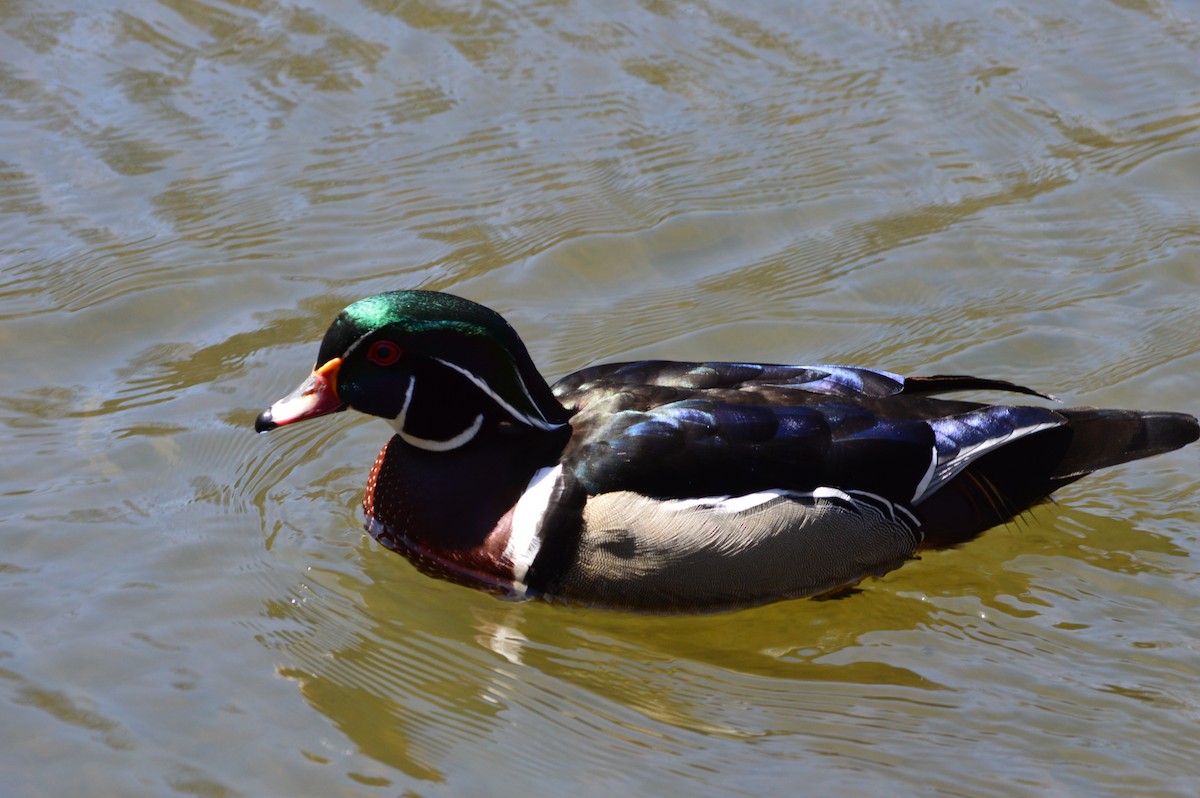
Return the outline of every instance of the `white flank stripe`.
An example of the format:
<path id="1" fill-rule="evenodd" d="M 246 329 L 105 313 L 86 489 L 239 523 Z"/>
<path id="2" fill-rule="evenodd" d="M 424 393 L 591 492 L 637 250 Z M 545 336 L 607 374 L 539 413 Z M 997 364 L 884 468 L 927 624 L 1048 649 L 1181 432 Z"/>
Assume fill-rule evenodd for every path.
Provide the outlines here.
<path id="1" fill-rule="evenodd" d="M 483 414 L 477 415 L 473 423 L 460 433 L 447 440 L 441 441 L 423 438 L 411 434 L 405 430 L 407 414 L 413 395 L 415 387 L 416 378 L 410 378 L 403 405 L 399 414 L 389 422 L 396 432 L 406 443 L 428 451 L 448 451 L 458 448 L 472 440 L 482 427 L 483 419 Z"/>
<path id="2" fill-rule="evenodd" d="M 663 502 L 662 507 L 666 511 L 681 512 L 700 507 L 706 508 L 718 512 L 727 512 L 732 513 L 743 512 L 780 497 L 790 495 L 788 491 L 771 490 L 747 494 L 740 496 L 716 496 L 682 500 L 668 500 Z"/>
<path id="3" fill-rule="evenodd" d="M 518 422 L 546 430 L 552 430 L 560 428 L 565 425 L 551 423 L 542 418 L 537 418 L 525 414 L 519 411 L 494 392 L 485 382 L 466 369 L 446 360 L 434 357 L 433 359 L 463 375 L 494 401 Z M 526 396 L 530 398 L 531 405 L 537 408 L 518 374 L 518 380 Z M 538 409 L 539 416 L 541 411 Z"/>
<path id="4" fill-rule="evenodd" d="M 913 512 L 903 506 L 895 504 L 891 504 L 893 510 L 902 513 L 907 519 L 914 529 L 920 528 L 922 525 L 920 521 Z"/>
<path id="5" fill-rule="evenodd" d="M 769 490 L 732 498 L 721 503 L 720 509 L 732 513 L 743 512 L 786 495 L 786 492 L 778 490 Z"/>
<path id="6" fill-rule="evenodd" d="M 562 464 L 552 467 L 543 468 L 536 473 L 515 506 L 510 536 L 504 553 L 513 566 L 513 588 L 519 598 L 524 598 L 527 587 L 523 582 L 541 546 L 541 523 L 548 509 L 551 497 L 562 473 Z"/>
<path id="7" fill-rule="evenodd" d="M 916 529 L 922 525 L 913 513 L 905 507 L 872 492 L 854 490 L 848 491 L 825 486 L 816 488 L 809 492 L 791 491 L 780 489 L 761 491 L 740 496 L 714 496 L 683 500 L 665 500 L 659 505 L 663 511 L 682 512 L 698 509 L 732 513 L 744 512 L 779 498 L 799 500 L 810 499 L 830 499 L 844 502 L 869 510 L 873 513 L 879 512 L 877 507 L 855 498 L 859 496 L 878 502 L 886 510 L 892 521 L 905 523 Z M 903 515 L 903 519 L 898 518 L 897 514 Z"/>
<path id="8" fill-rule="evenodd" d="M 897 504 L 886 498 L 878 494 L 872 492 L 857 490 L 852 490 L 848 497 L 852 502 L 855 496 L 861 496 L 868 497 L 884 505 L 888 510 L 892 520 L 896 520 L 897 510 L 904 515 L 909 523 L 914 527 L 920 527 L 920 522 L 914 514 L 902 505 Z"/>
<path id="9" fill-rule="evenodd" d="M 714 507 L 718 506 L 723 502 L 728 501 L 731 497 L 727 495 L 721 496 L 701 497 L 692 499 L 680 500 L 665 500 L 661 502 L 660 506 L 664 511 L 678 512 L 682 512 L 699 507 Z"/>
<path id="10" fill-rule="evenodd" d="M 815 498 L 833 498 L 851 502 L 853 501 L 851 496 L 842 490 L 830 487 L 818 487 L 809 494 Z"/>
<path id="11" fill-rule="evenodd" d="M 664 500 L 660 506 L 664 511 L 677 512 L 685 512 L 693 509 L 702 508 L 718 512 L 737 513 L 746 511 L 779 498 L 807 499 L 812 498 L 833 498 L 853 502 L 852 497 L 838 489 L 827 487 L 820 487 L 810 492 L 803 492 L 774 489 L 736 496 L 713 496 L 682 500 Z"/>

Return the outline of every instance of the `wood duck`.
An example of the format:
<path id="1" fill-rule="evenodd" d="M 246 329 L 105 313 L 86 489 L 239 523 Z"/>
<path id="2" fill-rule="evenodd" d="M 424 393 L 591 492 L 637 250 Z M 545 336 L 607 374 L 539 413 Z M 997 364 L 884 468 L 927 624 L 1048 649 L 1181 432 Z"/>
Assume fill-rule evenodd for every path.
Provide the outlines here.
<path id="1" fill-rule="evenodd" d="M 1052 398 L 1010 382 L 965 376 L 910 377 L 853 367 L 644 361 L 591 366 L 548 386 L 515 331 L 494 311 L 458 296 L 414 289 L 380 294 L 353 303 L 337 316 L 323 339 L 314 371 L 294 392 L 270 406 L 255 422 L 258 432 L 350 408 L 386 419 L 395 431 L 371 469 L 363 505 L 369 534 L 431 574 L 513 598 L 540 597 L 591 606 L 656 612 L 725 610 L 789 598 L 829 594 L 897 568 L 923 548 L 952 547 L 1012 518 L 1061 487 L 1095 470 L 1176 449 L 1200 436 L 1197 419 L 1184 413 L 998 405 L 934 398 L 935 393 L 983 389 Z"/>

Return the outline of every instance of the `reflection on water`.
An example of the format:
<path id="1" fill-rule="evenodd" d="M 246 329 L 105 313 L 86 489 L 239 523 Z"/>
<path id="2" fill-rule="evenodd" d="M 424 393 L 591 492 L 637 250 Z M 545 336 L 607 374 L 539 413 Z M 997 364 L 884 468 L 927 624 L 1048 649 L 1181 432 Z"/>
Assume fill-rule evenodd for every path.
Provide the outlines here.
<path id="1" fill-rule="evenodd" d="M 454 290 L 504 312 L 551 379 L 596 361 L 643 357 L 856 363 L 907 372 L 963 372 L 1023 382 L 1079 403 L 1195 411 L 1200 352 L 1198 24 L 1183 6 L 1130 3 L 751 3 L 309 2 L 102 4 L 52 0 L 0 3 L 0 338 L 6 356 L 0 494 L 0 694 L 6 795 L 450 795 L 537 792 L 756 795 L 814 792 L 981 795 L 1017 793 L 1195 795 L 1198 523 L 1193 451 L 1179 452 L 1082 481 L 1050 505 L 959 550 L 935 553 L 837 600 L 785 603 L 727 615 L 664 619 L 503 602 L 425 578 L 363 537 L 357 503 L 386 428 L 344 416 L 260 440 L 248 428 L 264 402 L 296 384 L 331 316 L 354 298 L 400 287 Z"/>
<path id="2" fill-rule="evenodd" d="M 1164 609 L 1159 600 L 1166 572 L 1144 561 L 1153 552 L 1088 552 L 1080 559 L 1062 557 L 1062 542 L 1044 534 L 1025 541 L 1003 540 L 966 562 L 987 561 L 1003 550 L 1022 551 L 1005 571 L 984 580 L 975 570 L 942 581 L 934 570 L 961 568 L 960 552 L 942 552 L 841 599 L 791 602 L 739 613 L 699 617 L 647 617 L 499 601 L 421 577 L 367 539 L 361 545 L 361 572 L 314 572 L 313 602 L 273 602 L 269 614 L 292 621 L 288 631 L 267 636 L 267 643 L 285 653 L 302 695 L 371 757 L 416 778 L 442 781 L 465 755 L 491 775 L 491 788 L 508 794 L 556 776 L 555 768 L 568 761 L 622 774 L 631 757 L 661 767 L 704 750 L 706 770 L 669 770 L 663 789 L 684 777 L 702 787 L 713 773 L 744 768 L 742 744 L 758 740 L 786 759 L 828 758 L 836 770 L 848 761 L 888 768 L 904 761 L 910 747 L 936 744 L 946 757 L 981 756 L 974 746 L 997 747 L 994 737 L 1024 739 L 1063 717 L 1063 729 L 1046 729 L 1045 750 L 1026 763 L 1035 781 L 1066 766 L 1076 778 L 1124 778 L 1125 758 L 1090 750 L 1113 715 L 1139 714 L 1125 699 L 1193 715 L 1186 688 L 1195 673 L 1193 663 L 1177 656 L 1145 656 L 1123 663 L 1125 684 L 1113 684 L 1106 652 L 1143 621 L 1174 630 L 1165 638 L 1139 633 L 1131 644 L 1143 652 L 1167 652 L 1187 642 L 1185 608 Z M 991 703 L 1030 666 L 1045 674 L 1015 707 Z M 1072 510 L 1063 517 L 1078 529 L 1097 529 L 1102 519 Z M 1107 600 L 1123 617 L 1105 617 L 1094 605 Z M 1164 540 L 1157 551 L 1174 558 L 1183 553 Z M 947 584 L 936 594 L 920 589 L 931 581 Z M 1130 525 L 1117 525 L 1113 533 L 1137 537 Z M 1149 731 L 1141 741 L 1151 746 L 1158 732 Z M 1166 691 L 1141 685 L 1175 683 Z"/>

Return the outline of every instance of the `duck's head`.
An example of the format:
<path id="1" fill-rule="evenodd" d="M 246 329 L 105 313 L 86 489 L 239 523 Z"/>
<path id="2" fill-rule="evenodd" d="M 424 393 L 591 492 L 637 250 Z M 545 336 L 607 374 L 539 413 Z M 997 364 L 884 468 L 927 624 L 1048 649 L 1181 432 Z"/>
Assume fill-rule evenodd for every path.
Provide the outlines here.
<path id="1" fill-rule="evenodd" d="M 419 448 L 436 451 L 453 450 L 473 440 L 483 429 L 498 428 L 547 432 L 561 428 L 569 415 L 554 398 L 515 331 L 494 311 L 465 299 L 440 292 L 413 290 L 382 293 L 351 304 L 337 316 L 323 338 L 314 371 L 297 389 L 259 414 L 254 427 L 259 432 L 350 408 L 387 419 L 403 440 Z"/>

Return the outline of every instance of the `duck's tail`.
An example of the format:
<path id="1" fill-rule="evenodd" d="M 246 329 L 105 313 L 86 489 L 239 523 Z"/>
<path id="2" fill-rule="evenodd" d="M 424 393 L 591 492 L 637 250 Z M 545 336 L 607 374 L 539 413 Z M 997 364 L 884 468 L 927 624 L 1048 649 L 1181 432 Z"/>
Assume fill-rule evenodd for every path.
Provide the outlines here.
<path id="1" fill-rule="evenodd" d="M 1075 408 L 1057 411 L 1068 423 L 1012 441 L 980 457 L 915 508 L 923 522 L 925 548 L 944 548 L 970 540 L 989 528 L 1012 519 L 1059 488 L 1096 470 L 1174 450 L 1200 438 L 1200 425 L 1195 417 L 1182 413 Z"/>
<path id="2" fill-rule="evenodd" d="M 1188 414 L 1175 412 L 1156 412 L 1075 408 L 1059 412 L 1067 417 L 1072 434 L 1070 446 L 1056 469 L 1056 477 L 1080 477 L 1099 469 L 1175 450 L 1200 438 L 1200 425 L 1195 417 Z"/>

